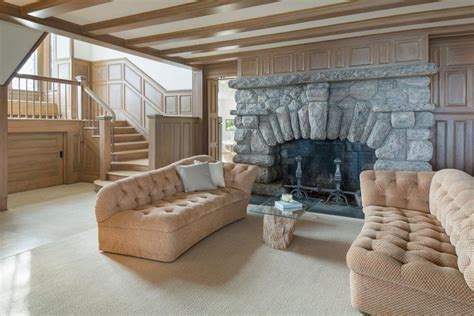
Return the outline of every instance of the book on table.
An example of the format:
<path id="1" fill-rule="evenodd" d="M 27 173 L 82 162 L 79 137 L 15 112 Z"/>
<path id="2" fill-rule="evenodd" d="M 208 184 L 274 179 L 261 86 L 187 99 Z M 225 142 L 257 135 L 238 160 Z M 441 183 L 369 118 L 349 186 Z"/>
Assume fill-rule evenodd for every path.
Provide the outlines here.
<path id="1" fill-rule="evenodd" d="M 275 201 L 275 202 L 274 206 L 278 209 L 279 209 L 283 211 L 294 211 L 299 210 L 303 208 L 303 204 L 297 201 L 293 201 L 289 202 L 278 200 L 280 201 Z"/>

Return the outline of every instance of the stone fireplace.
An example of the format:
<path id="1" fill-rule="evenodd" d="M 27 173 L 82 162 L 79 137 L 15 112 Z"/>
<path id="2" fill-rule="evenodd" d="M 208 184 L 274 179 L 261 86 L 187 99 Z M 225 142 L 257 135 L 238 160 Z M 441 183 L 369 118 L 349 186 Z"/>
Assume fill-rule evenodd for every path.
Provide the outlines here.
<path id="1" fill-rule="evenodd" d="M 261 167 L 257 183 L 271 183 L 285 177 L 285 159 L 292 158 L 288 156 L 288 147 L 301 145 L 293 145 L 295 141 L 306 140 L 320 141 L 320 147 L 312 143 L 309 150 L 317 151 L 325 150 L 324 144 L 331 142 L 335 144 L 349 143 L 355 146 L 364 146 L 366 152 L 372 151 L 374 169 L 411 170 L 418 171 L 431 169 L 430 161 L 433 153 L 433 146 L 430 140 L 434 117 L 432 113 L 434 107 L 430 102 L 430 76 L 438 71 L 434 64 L 408 64 L 318 71 L 320 72 L 263 77 L 241 78 L 230 81 L 229 86 L 238 90 L 235 96 L 237 107 L 232 113 L 235 117 L 235 162 L 253 164 Z M 314 175 L 305 175 L 316 179 L 326 171 L 316 169 Z"/>

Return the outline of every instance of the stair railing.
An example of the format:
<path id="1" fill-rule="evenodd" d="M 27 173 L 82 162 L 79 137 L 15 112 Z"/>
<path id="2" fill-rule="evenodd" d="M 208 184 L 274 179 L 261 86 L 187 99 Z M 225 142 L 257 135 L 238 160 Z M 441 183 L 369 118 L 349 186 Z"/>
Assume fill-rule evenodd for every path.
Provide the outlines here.
<path id="1" fill-rule="evenodd" d="M 82 118 L 84 126 L 92 129 L 92 133 L 99 136 L 100 176 L 100 180 L 107 180 L 107 172 L 109 172 L 111 168 L 111 153 L 114 152 L 114 138 L 115 133 L 114 128 L 116 117 L 115 111 L 96 94 L 87 84 L 86 77 L 84 76 L 77 76 L 76 79 L 80 84 L 80 92 L 82 109 L 81 110 Z"/>
<path id="2" fill-rule="evenodd" d="M 8 88 L 8 100 L 7 111 L 9 119 L 59 120 L 80 120 L 79 105 L 79 101 L 77 93 L 77 88 L 80 84 L 80 82 L 63 79 L 41 76 L 25 74 L 16 74 L 13 79 Z"/>

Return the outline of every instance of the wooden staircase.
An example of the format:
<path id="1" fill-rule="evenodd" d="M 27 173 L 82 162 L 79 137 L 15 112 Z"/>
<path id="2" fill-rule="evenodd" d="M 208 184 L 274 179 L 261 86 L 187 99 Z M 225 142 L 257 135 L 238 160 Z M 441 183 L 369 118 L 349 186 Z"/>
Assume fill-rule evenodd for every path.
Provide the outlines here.
<path id="1" fill-rule="evenodd" d="M 148 151 L 149 143 L 142 134 L 141 134 L 125 120 L 116 120 L 114 123 L 114 145 L 111 154 L 111 163 L 110 170 L 107 174 L 107 180 L 98 180 L 94 181 L 96 192 L 108 183 L 122 179 L 149 170 Z M 99 137 L 98 135 L 93 137 Z"/>

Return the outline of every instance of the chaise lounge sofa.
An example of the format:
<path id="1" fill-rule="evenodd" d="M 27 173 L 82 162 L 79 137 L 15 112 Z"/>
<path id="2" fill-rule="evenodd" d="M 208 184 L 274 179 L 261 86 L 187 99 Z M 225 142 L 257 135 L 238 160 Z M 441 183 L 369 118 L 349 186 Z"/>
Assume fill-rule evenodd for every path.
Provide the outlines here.
<path id="1" fill-rule="evenodd" d="M 438 172 L 420 172 L 366 171 L 361 174 L 361 187 L 365 218 L 365 223 L 361 232 L 352 245 L 347 255 L 347 262 L 350 269 L 351 297 L 352 305 L 360 311 L 370 314 L 474 315 L 474 178 L 459 170 L 446 169 Z"/>
<path id="2" fill-rule="evenodd" d="M 252 187 L 258 172 L 258 167 L 240 164 L 224 163 L 224 169 L 225 187 L 207 192 L 184 192 L 182 183 L 176 171 L 176 166 L 191 164 L 196 160 L 203 161 L 212 161 L 211 157 L 203 155 L 188 158 L 162 168 L 117 181 L 102 188 L 97 195 L 96 208 L 96 218 L 98 223 L 99 239 L 99 249 L 103 251 L 168 262 L 174 261 L 183 253 L 197 242 L 226 225 L 245 217 Z"/>

